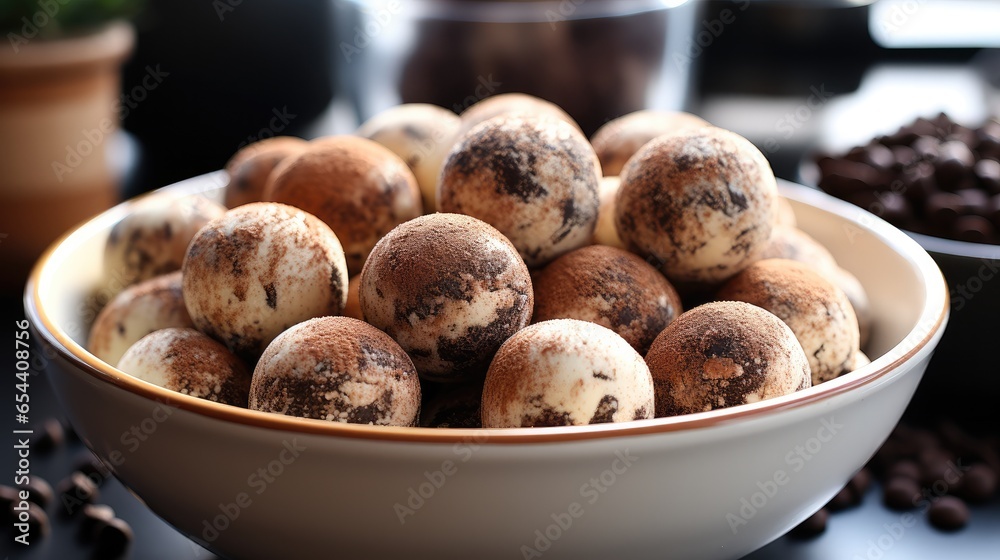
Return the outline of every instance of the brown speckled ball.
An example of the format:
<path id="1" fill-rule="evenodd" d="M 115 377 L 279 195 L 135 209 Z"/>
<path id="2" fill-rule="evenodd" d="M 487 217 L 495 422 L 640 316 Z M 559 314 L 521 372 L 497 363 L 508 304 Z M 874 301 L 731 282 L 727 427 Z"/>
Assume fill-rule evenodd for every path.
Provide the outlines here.
<path id="1" fill-rule="evenodd" d="M 365 260 L 377 241 L 397 225 L 422 214 L 422 202 L 416 180 L 404 161 L 386 148 L 370 140 L 353 136 L 334 136 L 317 140 L 305 151 L 283 165 L 272 177 L 265 193 L 265 200 L 288 204 L 303 209 L 324 221 L 336 234 L 344 248 L 351 275 L 360 273 Z"/>
<path id="2" fill-rule="evenodd" d="M 342 315 L 360 320 L 365 320 L 361 309 L 359 292 L 361 275 L 359 274 L 350 278 L 346 303 L 342 311 Z"/>
<path id="3" fill-rule="evenodd" d="M 451 111 L 435 105 L 414 103 L 395 106 L 376 115 L 367 121 L 356 131 L 357 135 L 370 139 L 386 147 L 405 161 L 413 173 L 419 185 L 423 200 L 424 213 L 437 211 L 437 188 L 444 160 L 458 136 L 462 119 Z"/>
<path id="4" fill-rule="evenodd" d="M 460 116 L 462 120 L 458 135 L 459 139 L 473 128 L 486 121 L 499 116 L 517 114 L 548 116 L 561 120 L 580 130 L 579 126 L 573 118 L 557 105 L 541 98 L 521 93 L 508 93 L 491 96 L 468 107 Z"/>
<path id="5" fill-rule="evenodd" d="M 773 314 L 759 307 L 744 302 L 722 301 L 709 303 L 687 311 L 664 330 L 654 341 L 645 359 L 652 374 L 656 392 L 656 416 L 661 417 L 700 412 L 760 401 L 788 394 L 812 386 L 808 359 L 789 327 Z"/>
<path id="6" fill-rule="evenodd" d="M 99 313 L 91 327 L 87 347 L 89 351 L 108 364 L 115 365 L 127 349 L 144 336 L 157 330 L 170 327 L 194 327 L 183 300 L 181 283 L 181 271 L 147 280 L 131 286 L 116 296 Z"/>
<path id="7" fill-rule="evenodd" d="M 794 209 L 791 204 L 786 198 L 779 196 L 778 199 L 778 211 L 777 224 L 790 227 L 797 227 L 797 220 Z"/>
<path id="8" fill-rule="evenodd" d="M 449 155 L 443 170 L 439 194 L 440 211 L 471 215 L 489 223 L 510 239 L 529 267 L 542 266 L 560 255 L 589 243 L 596 226 L 598 207 L 598 184 L 599 174 L 592 148 L 582 134 L 564 122 L 550 117 L 528 116 L 506 116 L 482 123 L 462 138 Z"/>
<path id="9" fill-rule="evenodd" d="M 773 228 L 770 241 L 760 256 L 761 259 L 778 258 L 794 260 L 811 266 L 816 270 L 823 274 L 838 267 L 835 258 L 826 248 L 813 238 L 801 230 L 793 226 L 777 225 Z"/>
<path id="10" fill-rule="evenodd" d="M 199 331 L 188 328 L 168 328 L 158 330 L 143 337 L 128 349 L 118 362 L 117 368 L 137 378 L 180 393 L 217 402 L 246 408 L 251 380 L 251 375 L 244 363 L 224 346 Z"/>
<path id="11" fill-rule="evenodd" d="M 615 223 L 615 201 L 620 184 L 620 178 L 616 176 L 602 177 L 599 183 L 599 202 L 598 219 L 591 243 L 626 249 L 618 234 Z"/>
<path id="12" fill-rule="evenodd" d="M 605 176 L 618 176 L 626 162 L 645 144 L 657 137 L 683 130 L 710 126 L 707 121 L 690 113 L 642 110 L 609 121 L 596 131 L 591 140 L 602 166 Z"/>
<path id="13" fill-rule="evenodd" d="M 482 405 L 482 425 L 487 428 L 542 427 L 594 424 L 653 418 L 654 396 L 652 378 L 641 356 L 623 339 L 612 331 L 594 323 L 569 319 L 560 319 L 535 324 L 518 332 L 502 346 L 490 366 L 484 386 Z"/>
<path id="14" fill-rule="evenodd" d="M 860 332 L 860 348 L 866 348 L 871 338 L 874 327 L 874 320 L 870 300 L 864 287 L 855 275 L 838 266 L 834 269 L 822 272 L 823 276 L 843 291 L 849 300 L 857 318 Z"/>
<path id="15" fill-rule="evenodd" d="M 648 143 L 630 159 L 623 172 L 615 209 L 616 224 L 619 235 L 628 248 L 644 257 L 651 257 L 662 263 L 661 270 L 671 281 L 714 284 L 721 283 L 756 260 L 768 242 L 777 214 L 777 190 L 775 178 L 766 159 L 750 142 L 734 133 L 713 127 L 704 127 L 657 138 Z"/>
<path id="16" fill-rule="evenodd" d="M 200 195 L 177 196 L 171 193 L 163 192 L 143 197 L 135 202 L 129 213 L 112 228 L 105 247 L 104 260 L 105 279 L 111 286 L 126 286 L 180 269 L 189 243 L 202 226 L 225 213 L 225 207 Z"/>
<path id="17" fill-rule="evenodd" d="M 229 208 L 263 200 L 264 191 L 271 173 L 277 165 L 290 156 L 297 155 L 309 145 L 307 141 L 296 137 L 280 136 L 265 139 L 245 146 L 235 153 L 225 166 L 229 179 L 225 188 L 223 204 Z"/>
<path id="18" fill-rule="evenodd" d="M 610 329 L 622 337 L 641 354 L 645 353 L 657 335 L 682 312 L 681 300 L 673 286 L 653 267 L 634 254 L 607 246 L 593 245 L 573 251 L 557 259 L 545 267 L 533 285 L 535 298 L 533 320 L 537 322 L 565 318 L 594 322 Z"/>
<path id="19" fill-rule="evenodd" d="M 348 279 L 343 250 L 335 234 L 319 219 L 300 209 L 278 203 L 250 203 L 229 211 L 203 228 L 191 242 L 183 267 L 183 297 L 189 313 L 198 329 L 220 341 L 251 364 L 274 337 L 294 324 L 314 317 L 339 314 L 346 303 Z"/>
<path id="20" fill-rule="evenodd" d="M 394 229 L 376 245 L 362 273 L 359 291 L 361 307 L 367 321 L 389 334 L 408 352 L 421 376 L 428 379 L 447 381 L 482 373 L 501 344 L 530 321 L 533 297 L 529 273 L 513 246 L 500 232 L 480 220 L 462 215 L 437 213 L 417 218 Z"/>
<path id="21" fill-rule="evenodd" d="M 766 259 L 751 265 L 725 284 L 718 294 L 718 299 L 742 301 L 764 308 L 777 316 L 789 326 L 802 347 L 809 361 L 813 386 L 834 378 L 848 369 L 848 365 L 859 349 L 859 333 L 857 320 L 850 302 L 842 291 L 806 264 L 786 259 Z"/>
<path id="22" fill-rule="evenodd" d="M 345 317 L 322 317 L 309 320 L 294 326 L 275 338 L 262 355 L 254 371 L 250 392 L 249 407 L 254 410 L 336 422 L 393 426 L 416 426 L 419 418 L 421 394 L 418 376 L 409 357 L 389 336 L 365 322 Z"/>

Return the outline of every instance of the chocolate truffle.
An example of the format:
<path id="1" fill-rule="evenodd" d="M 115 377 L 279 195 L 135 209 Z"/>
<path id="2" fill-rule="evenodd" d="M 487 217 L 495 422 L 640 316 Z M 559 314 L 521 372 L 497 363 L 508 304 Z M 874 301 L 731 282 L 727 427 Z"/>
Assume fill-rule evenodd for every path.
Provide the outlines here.
<path id="1" fill-rule="evenodd" d="M 112 228 L 105 247 L 104 260 L 105 281 L 111 286 L 123 287 L 180 269 L 189 243 L 201 227 L 224 213 L 226 208 L 200 195 L 179 196 L 164 192 L 150 195 L 137 200 L 129 213 Z"/>
<path id="2" fill-rule="evenodd" d="M 440 211 L 471 215 L 489 223 L 510 239 L 529 267 L 542 266 L 560 255 L 589 243 L 597 223 L 599 169 L 592 149 L 584 136 L 565 122 L 550 117 L 521 115 L 501 117 L 484 122 L 463 137 L 448 156 L 442 174 L 439 196 Z"/>
<path id="3" fill-rule="evenodd" d="M 839 266 L 833 269 L 822 271 L 823 276 L 843 291 L 849 300 L 857 318 L 860 336 L 860 347 L 865 349 L 871 338 L 873 327 L 873 314 L 869 298 L 862 283 L 852 274 Z"/>
<path id="4" fill-rule="evenodd" d="M 626 162 L 645 144 L 657 137 L 683 130 L 710 126 L 707 121 L 690 113 L 646 110 L 631 113 L 609 121 L 596 131 L 591 140 L 600 161 L 605 176 L 618 176 Z"/>
<path id="5" fill-rule="evenodd" d="M 528 271 L 513 245 L 498 231 L 484 222 L 465 215 L 437 213 L 417 218 L 394 229 L 376 245 L 362 273 L 359 291 L 361 308 L 367 321 L 389 334 L 408 352 L 422 378 L 446 381 L 482 373 L 502 343 L 530 321 L 533 302 L 532 286 Z"/>
<path id="6" fill-rule="evenodd" d="M 281 166 L 272 176 L 265 193 L 265 200 L 287 204 L 303 209 L 321 219 L 335 232 L 345 251 L 349 273 L 359 274 L 369 252 L 379 239 L 397 225 L 422 214 L 423 208 L 416 180 L 404 161 L 386 148 L 368 139 L 352 136 L 334 136 L 315 140 L 308 149 Z"/>
<path id="7" fill-rule="evenodd" d="M 859 350 L 853 356 L 846 365 L 844 373 L 849 373 L 868 365 L 872 362 L 865 353 Z"/>
<path id="8" fill-rule="evenodd" d="M 795 226 L 777 225 L 773 229 L 769 243 L 760 255 L 760 259 L 777 258 L 794 260 L 809 265 L 822 274 L 838 267 L 834 257 L 826 248 L 813 238 Z"/>
<path id="9" fill-rule="evenodd" d="M 652 418 L 654 402 L 653 384 L 649 370 L 641 357 L 626 341 L 609 329 L 593 323 L 571 319 L 558 319 L 535 324 L 520 331 L 503 344 L 490 365 L 484 387 L 482 405 L 482 424 L 489 428 L 567 426 L 629 421 Z"/>
<path id="10" fill-rule="evenodd" d="M 415 426 L 418 421 L 421 397 L 418 375 L 409 357 L 389 336 L 365 322 L 345 317 L 322 317 L 309 320 L 294 326 L 275 338 L 262 355 L 254 371 L 249 403 L 250 409 L 299 417 L 347 423 L 395 426 Z"/>
<path id="11" fill-rule="evenodd" d="M 625 249 L 625 247 L 618 235 L 615 223 L 614 212 L 615 201 L 620 183 L 620 179 L 615 176 L 601 178 L 599 184 L 599 206 L 597 223 L 592 239 L 592 243 Z"/>
<path id="12" fill-rule="evenodd" d="M 656 392 L 656 416 L 661 417 L 700 412 L 760 401 L 785 395 L 811 386 L 811 376 L 807 357 L 789 327 L 773 314 L 759 307 L 743 302 L 722 301 L 705 304 L 685 312 L 658 335 L 645 359 L 652 375 Z"/>
<path id="13" fill-rule="evenodd" d="M 673 286 L 653 267 L 634 254 L 612 247 L 592 245 L 571 252 L 557 259 L 544 268 L 533 284 L 535 299 L 533 321 L 538 322 L 563 318 L 590 321 L 608 328 L 621 336 L 640 354 L 645 354 L 655 337 L 682 312 L 681 300 Z"/>
<path id="14" fill-rule="evenodd" d="M 265 139 L 248 145 L 236 152 L 225 166 L 229 178 L 224 191 L 224 203 L 226 207 L 232 208 L 248 203 L 262 201 L 269 176 L 280 162 L 303 151 L 309 144 L 304 140 L 296 137 L 280 136 Z"/>
<path id="15" fill-rule="evenodd" d="M 246 407 L 251 378 L 250 373 L 242 361 L 221 344 L 196 330 L 188 328 L 168 328 L 156 331 L 142 338 L 129 348 L 118 362 L 117 368 L 137 378 L 179 393 L 235 406 Z"/>
<path id="16" fill-rule="evenodd" d="M 778 207 L 777 224 L 782 226 L 793 227 L 797 227 L 797 220 L 794 209 L 791 204 L 786 198 L 779 196 L 778 199 Z"/>
<path id="17" fill-rule="evenodd" d="M 184 261 L 182 285 L 185 304 L 196 327 L 221 342 L 252 364 L 271 340 L 288 327 L 312 317 L 339 314 L 346 303 L 348 279 L 343 250 L 337 237 L 326 224 L 305 211 L 287 205 L 272 203 L 251 203 L 229 211 L 203 228 L 192 241 Z"/>
<path id="18" fill-rule="evenodd" d="M 116 296 L 99 313 L 91 328 L 87 345 L 88 350 L 100 359 L 112 365 L 116 364 L 127 349 L 142 337 L 157 330 L 170 327 L 195 327 L 183 302 L 181 272 L 179 271 L 133 285 Z"/>
<path id="19" fill-rule="evenodd" d="M 458 134 L 459 139 L 481 123 L 499 116 L 518 114 L 554 117 L 569 124 L 579 130 L 579 126 L 574 119 L 561 108 L 555 104 L 535 96 L 519 93 L 505 93 L 486 98 L 470 106 L 460 114 L 461 124 Z"/>
<path id="20" fill-rule="evenodd" d="M 365 320 L 360 305 L 359 292 L 361 275 L 359 274 L 350 278 L 346 303 L 342 311 L 342 315 L 360 320 Z"/>
<path id="21" fill-rule="evenodd" d="M 763 308 L 776 315 L 790 327 L 808 358 L 813 386 L 832 379 L 845 372 L 859 350 L 859 332 L 857 320 L 852 307 L 844 292 L 807 265 L 787 259 L 766 259 L 751 265 L 725 284 L 717 295 L 718 299 L 748 302 Z"/>
<path id="22" fill-rule="evenodd" d="M 421 192 L 424 212 L 428 214 L 437 210 L 436 196 L 440 173 L 445 158 L 458 137 L 461 119 L 451 111 L 432 104 L 404 104 L 387 109 L 368 120 L 357 130 L 356 134 L 374 141 L 384 146 L 404 160 L 414 174 Z"/>
<path id="23" fill-rule="evenodd" d="M 776 181 L 766 159 L 750 142 L 734 133 L 713 127 L 704 127 L 657 138 L 645 145 L 625 166 L 616 202 L 616 224 L 619 235 L 628 248 L 644 257 L 651 257 L 662 263 L 661 270 L 673 282 L 721 283 L 756 260 L 767 244 L 777 217 L 777 192 Z"/>

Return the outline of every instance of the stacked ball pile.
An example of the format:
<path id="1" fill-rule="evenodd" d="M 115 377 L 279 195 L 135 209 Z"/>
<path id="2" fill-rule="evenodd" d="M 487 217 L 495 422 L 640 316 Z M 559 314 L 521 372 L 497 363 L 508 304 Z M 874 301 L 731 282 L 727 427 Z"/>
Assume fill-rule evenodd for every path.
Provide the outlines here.
<path id="1" fill-rule="evenodd" d="M 639 112 L 608 123 L 590 142 L 566 113 L 549 102 L 523 95 L 501 95 L 482 101 L 459 116 L 430 105 L 402 105 L 375 117 L 352 135 L 313 139 L 274 138 L 244 148 L 230 160 L 224 207 L 197 196 L 154 194 L 137 202 L 109 236 L 105 262 L 107 276 L 132 283 L 103 309 L 93 325 L 89 347 L 98 357 L 143 380 L 193 396 L 267 412 L 332 421 L 393 426 L 534 427 L 629 421 L 712 410 L 781 396 L 833 378 L 868 362 L 860 350 L 869 328 L 865 290 L 820 244 L 798 229 L 764 156 L 746 139 L 686 114 Z"/>

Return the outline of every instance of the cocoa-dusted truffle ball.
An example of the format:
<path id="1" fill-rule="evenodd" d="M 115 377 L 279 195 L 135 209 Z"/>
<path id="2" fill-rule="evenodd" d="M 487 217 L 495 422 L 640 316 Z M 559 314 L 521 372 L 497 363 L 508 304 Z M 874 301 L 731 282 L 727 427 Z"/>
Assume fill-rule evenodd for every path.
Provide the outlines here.
<path id="1" fill-rule="evenodd" d="M 342 311 L 342 315 L 360 320 L 365 320 L 360 306 L 360 298 L 359 294 L 360 282 L 360 274 L 350 277 L 346 303 Z"/>
<path id="2" fill-rule="evenodd" d="M 249 403 L 250 409 L 299 417 L 347 423 L 395 426 L 416 426 L 419 417 L 421 394 L 418 376 L 409 357 L 389 336 L 365 322 L 345 317 L 320 317 L 298 324 L 282 333 L 272 341 L 259 360 L 253 374 Z"/>
<path id="3" fill-rule="evenodd" d="M 849 373 L 868 365 L 872 362 L 869 357 L 863 352 L 859 350 L 849 361 L 845 369 L 844 373 Z"/>
<path id="4" fill-rule="evenodd" d="M 645 354 L 655 337 L 682 312 L 681 300 L 673 286 L 653 267 L 634 254 L 612 247 L 592 245 L 571 252 L 557 259 L 544 268 L 533 284 L 535 299 L 533 318 L 535 322 L 564 318 L 588 321 L 607 327 L 622 337 L 641 354 Z"/>
<path id="5" fill-rule="evenodd" d="M 440 383 L 426 382 L 422 383 L 423 400 L 420 425 L 424 427 L 445 428 L 482 428 L 481 405 L 484 379 L 478 377 L 459 383 Z"/>
<path id="6" fill-rule="evenodd" d="M 414 174 L 421 192 L 424 212 L 428 214 L 437 210 L 437 188 L 441 171 L 445 158 L 458 137 L 461 119 L 451 111 L 432 104 L 404 104 L 387 109 L 368 120 L 357 130 L 356 134 L 374 141 L 384 146 L 404 160 Z"/>
<path id="7" fill-rule="evenodd" d="M 629 421 L 652 418 L 654 402 L 653 385 L 649 370 L 641 357 L 626 341 L 609 329 L 593 323 L 569 319 L 560 319 L 535 324 L 520 331 L 504 343 L 491 364 L 485 382 L 482 404 L 482 424 L 489 428 L 567 426 Z"/>
<path id="8" fill-rule="evenodd" d="M 778 199 L 778 210 L 776 224 L 791 227 L 797 227 L 797 220 L 794 209 L 791 204 L 786 198 L 779 196 Z"/>
<path id="9" fill-rule="evenodd" d="M 618 235 L 615 223 L 615 201 L 620 184 L 620 178 L 615 176 L 601 178 L 599 184 L 599 202 L 598 219 L 592 239 L 592 243 L 625 249 L 625 247 Z"/>
<path id="10" fill-rule="evenodd" d="M 278 203 L 251 203 L 231 210 L 205 226 L 191 242 L 183 267 L 183 297 L 189 313 L 198 329 L 220 341 L 251 364 L 274 337 L 292 325 L 313 317 L 339 314 L 346 302 L 348 279 L 343 250 L 335 234 L 319 219 L 300 209 Z"/>
<path id="11" fill-rule="evenodd" d="M 651 372 L 656 392 L 656 416 L 661 417 L 706 411 L 759 401 L 785 395 L 811 386 L 809 363 L 804 352 L 789 327 L 773 314 L 759 307 L 744 302 L 722 301 L 709 303 L 687 311 L 667 327 L 654 341 L 645 359 Z"/>
<path id="12" fill-rule="evenodd" d="M 460 115 L 461 125 L 458 134 L 459 139 L 473 128 L 486 121 L 500 116 L 517 114 L 543 116 L 547 116 L 558 119 L 567 123 L 579 130 L 579 126 L 573 118 L 557 105 L 541 98 L 521 93 L 506 93 L 488 97 L 470 106 Z"/>
<path id="13" fill-rule="evenodd" d="M 200 195 L 177 196 L 171 193 L 163 192 L 144 197 L 135 202 L 130 212 L 112 228 L 105 247 L 104 260 L 105 281 L 110 285 L 125 286 L 175 271 L 180 269 L 189 243 L 201 227 L 226 212 L 224 207 Z"/>
<path id="14" fill-rule="evenodd" d="M 631 113 L 609 121 L 596 131 L 591 140 L 600 161 L 605 176 L 618 176 L 626 162 L 645 144 L 657 137 L 688 129 L 710 126 L 707 121 L 690 113 L 646 110 Z"/>
<path id="15" fill-rule="evenodd" d="M 761 259 L 777 258 L 794 260 L 809 265 L 823 274 L 838 267 L 835 259 L 828 249 L 806 233 L 794 226 L 777 225 L 773 228 L 770 240 L 760 256 Z"/>
<path id="16" fill-rule="evenodd" d="M 129 348 L 117 363 L 117 368 L 137 378 L 180 393 L 217 402 L 246 408 L 251 379 L 251 375 L 243 362 L 223 345 L 200 332 L 189 328 L 165 328 L 146 335 Z"/>
<path id="17" fill-rule="evenodd" d="M 149 333 L 169 327 L 195 327 L 182 300 L 181 273 L 177 272 L 141 282 L 126 289 L 110 301 L 97 316 L 91 328 L 87 345 L 88 350 L 106 363 L 114 365 L 131 345 Z"/>
<path id="18" fill-rule="evenodd" d="M 834 378 L 845 371 L 859 349 L 859 328 L 853 309 L 844 292 L 807 265 L 787 259 L 765 259 L 748 267 L 724 285 L 717 295 L 718 299 L 742 301 L 764 308 L 777 316 L 789 326 L 808 357 L 813 386 Z"/>
<path id="19" fill-rule="evenodd" d="M 264 191 L 271 173 L 282 161 L 303 151 L 310 144 L 301 138 L 285 136 L 279 136 L 262 140 L 243 147 L 232 156 L 225 166 L 229 179 L 225 188 L 223 204 L 229 208 L 263 200 Z"/>
<path id="20" fill-rule="evenodd" d="M 857 318 L 860 334 L 860 348 L 865 348 L 871 339 L 874 323 L 870 300 L 864 287 L 858 279 L 853 274 L 838 266 L 831 270 L 821 271 L 822 275 L 843 291 L 849 300 Z"/>
<path id="21" fill-rule="evenodd" d="M 367 321 L 389 334 L 409 353 L 422 377 L 445 381 L 481 374 L 502 343 L 530 321 L 533 297 L 529 273 L 513 246 L 502 234 L 484 222 L 468 216 L 438 213 L 424 216 L 401 225 L 388 234 L 376 245 L 362 273 L 359 291 L 361 307 Z"/>
<path id="22" fill-rule="evenodd" d="M 352 136 L 333 136 L 314 141 L 308 149 L 284 164 L 272 176 L 265 194 L 265 200 L 288 204 L 303 209 L 325 222 L 336 234 L 344 248 L 350 274 L 358 274 L 372 248 L 379 239 L 397 225 L 422 214 L 422 204 L 416 180 L 404 161 L 386 148 L 368 139 Z"/>
<path id="23" fill-rule="evenodd" d="M 776 220 L 777 204 L 776 181 L 766 159 L 750 142 L 734 133 L 713 127 L 705 127 L 658 138 L 648 143 L 635 154 L 624 168 L 615 208 L 617 231 L 627 247 L 645 257 L 652 257 L 662 264 L 661 270 L 673 282 L 720 283 L 755 261 L 767 243 Z"/>
<path id="24" fill-rule="evenodd" d="M 482 123 L 463 137 L 448 156 L 442 174 L 439 196 L 439 208 L 443 211 L 470 215 L 489 223 L 510 239 L 529 267 L 542 266 L 562 254 L 589 243 L 597 222 L 599 172 L 593 150 L 581 133 L 562 121 L 549 117 L 521 115 L 501 117 Z"/>

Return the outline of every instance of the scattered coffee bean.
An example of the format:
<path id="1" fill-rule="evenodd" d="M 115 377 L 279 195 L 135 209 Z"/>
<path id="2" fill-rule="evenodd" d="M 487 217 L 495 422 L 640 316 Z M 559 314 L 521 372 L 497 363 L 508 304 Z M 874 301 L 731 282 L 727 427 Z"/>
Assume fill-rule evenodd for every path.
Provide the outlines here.
<path id="1" fill-rule="evenodd" d="M 888 480 L 883 489 L 883 501 L 885 505 L 891 509 L 901 511 L 912 509 L 920 498 L 921 494 L 921 490 L 917 482 L 911 478 L 903 477 L 899 477 Z"/>
<path id="2" fill-rule="evenodd" d="M 13 515 L 16 523 L 26 523 L 28 526 L 29 544 L 34 544 L 38 539 L 46 537 L 51 532 L 51 524 L 47 514 L 41 507 L 34 503 L 29 503 L 26 510 L 10 510 Z"/>
<path id="3" fill-rule="evenodd" d="M 110 471 L 91 451 L 84 451 L 79 455 L 74 463 L 74 470 L 82 473 L 86 475 L 97 484 L 99 485 L 112 476 Z"/>
<path id="4" fill-rule="evenodd" d="M 27 482 L 18 488 L 28 490 L 28 501 L 36 504 L 43 509 L 48 506 L 48 504 L 52 502 L 54 495 L 53 489 L 49 483 L 40 477 L 34 475 L 30 475 Z"/>
<path id="5" fill-rule="evenodd" d="M 42 427 L 35 430 L 36 434 L 31 443 L 32 450 L 40 454 L 45 454 L 50 452 L 64 443 L 66 438 L 63 426 L 57 419 L 48 419 L 43 423 Z"/>
<path id="6" fill-rule="evenodd" d="M 832 512 L 837 512 L 860 504 L 860 499 L 849 486 L 845 486 L 824 506 Z"/>
<path id="7" fill-rule="evenodd" d="M 857 472 L 848 484 L 848 488 L 850 488 L 856 497 L 859 503 L 867 492 L 871 485 L 872 477 L 871 471 L 867 468 L 863 468 Z"/>
<path id="8" fill-rule="evenodd" d="M 79 537 L 82 542 L 89 543 L 95 541 L 102 527 L 110 521 L 115 518 L 115 512 L 110 506 L 102 504 L 88 504 L 83 507 L 82 512 L 82 518 L 79 529 Z"/>
<path id="9" fill-rule="evenodd" d="M 16 488 L 0 485 L 0 520 L 5 526 L 12 518 L 12 514 L 11 507 L 20 501 L 19 494 L 19 490 Z"/>
<path id="10" fill-rule="evenodd" d="M 798 539 L 806 539 L 813 538 L 821 534 L 826 531 L 829 514 L 826 508 L 822 508 L 790 531 L 788 536 Z"/>
<path id="11" fill-rule="evenodd" d="M 911 479 L 915 481 L 920 481 L 920 467 L 912 460 L 905 459 L 897 462 L 890 466 L 886 472 L 886 478 L 891 479 L 900 477 Z"/>
<path id="12" fill-rule="evenodd" d="M 962 497 L 970 502 L 977 503 L 983 503 L 989 501 L 996 493 L 998 481 L 997 472 L 984 463 L 977 463 L 970 466 L 968 470 L 964 473 L 959 486 L 959 490 Z"/>
<path id="13" fill-rule="evenodd" d="M 952 496 L 944 496 L 934 501 L 928 510 L 928 517 L 931 524 L 938 529 L 949 531 L 959 529 L 965 526 L 968 522 L 970 514 L 967 505 L 961 500 Z"/>
<path id="14" fill-rule="evenodd" d="M 91 503 L 96 500 L 99 495 L 99 490 L 97 484 L 90 478 L 77 470 L 57 485 L 57 491 L 60 497 L 63 507 L 63 511 L 70 515 L 74 515 L 81 510 L 84 505 Z"/>
<path id="15" fill-rule="evenodd" d="M 127 523 L 119 518 L 113 518 L 103 523 L 100 528 L 97 534 L 94 555 L 101 558 L 117 558 L 124 555 L 134 537 L 133 531 Z"/>

